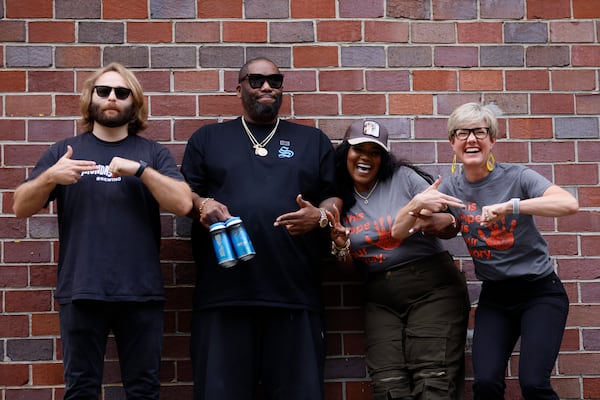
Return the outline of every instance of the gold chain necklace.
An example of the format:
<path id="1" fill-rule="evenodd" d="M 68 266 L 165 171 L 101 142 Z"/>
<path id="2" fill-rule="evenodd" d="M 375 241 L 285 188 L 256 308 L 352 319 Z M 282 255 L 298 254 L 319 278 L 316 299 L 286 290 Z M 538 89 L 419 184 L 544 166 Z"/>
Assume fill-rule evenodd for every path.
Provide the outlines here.
<path id="1" fill-rule="evenodd" d="M 242 116 L 241 118 L 242 124 L 245 130 L 245 131 L 253 145 L 254 151 L 256 155 L 263 157 L 269 154 L 265 147 L 268 143 L 273 137 L 278 127 L 280 119 L 278 117 L 275 126 L 271 132 L 267 136 L 263 141 L 259 143 L 250 130 Z"/>
<path id="2" fill-rule="evenodd" d="M 364 200 L 364 205 L 368 204 L 368 200 L 369 198 L 373 193 L 378 184 L 378 179 L 366 196 L 364 196 L 360 193 L 357 190 L 355 186 L 354 185 L 354 190 L 357 195 L 362 199 Z"/>

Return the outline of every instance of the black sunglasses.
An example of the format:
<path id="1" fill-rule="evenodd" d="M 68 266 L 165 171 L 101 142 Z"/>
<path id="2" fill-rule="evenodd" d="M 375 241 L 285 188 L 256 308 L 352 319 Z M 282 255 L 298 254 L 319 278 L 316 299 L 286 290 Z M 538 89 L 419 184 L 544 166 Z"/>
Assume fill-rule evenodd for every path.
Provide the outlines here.
<path id="1" fill-rule="evenodd" d="M 124 100 L 128 98 L 131 93 L 131 89 L 123 87 L 98 86 L 97 86 L 94 87 L 94 88 L 98 96 L 102 98 L 107 98 L 114 89 L 116 99 Z"/>
<path id="2" fill-rule="evenodd" d="M 243 80 L 247 79 L 250 85 L 253 89 L 257 89 L 262 87 L 264 85 L 265 81 L 268 82 L 269 86 L 274 89 L 278 89 L 282 88 L 284 76 L 281 74 L 273 74 L 269 75 L 255 74 L 248 74 L 239 79 L 240 84 Z"/>

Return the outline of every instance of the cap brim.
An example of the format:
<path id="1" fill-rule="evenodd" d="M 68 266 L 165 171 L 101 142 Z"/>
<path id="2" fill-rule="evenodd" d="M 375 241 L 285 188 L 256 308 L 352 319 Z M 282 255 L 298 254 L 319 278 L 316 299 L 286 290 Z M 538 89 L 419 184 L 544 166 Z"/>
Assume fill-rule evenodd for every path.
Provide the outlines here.
<path id="1" fill-rule="evenodd" d="M 356 145 L 358 144 L 370 142 L 375 143 L 382 147 L 386 152 L 390 152 L 388 148 L 385 144 L 378 140 L 373 138 L 363 137 L 359 138 L 356 138 L 348 139 L 348 143 L 351 145 Z"/>

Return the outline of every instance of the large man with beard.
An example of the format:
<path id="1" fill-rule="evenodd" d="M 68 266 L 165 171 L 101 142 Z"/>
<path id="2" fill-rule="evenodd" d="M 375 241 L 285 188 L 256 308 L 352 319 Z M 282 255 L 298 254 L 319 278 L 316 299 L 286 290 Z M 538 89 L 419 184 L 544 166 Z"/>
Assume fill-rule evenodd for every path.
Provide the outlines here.
<path id="1" fill-rule="evenodd" d="M 132 73 L 119 64 L 113 63 L 95 72 L 84 82 L 80 102 L 84 134 L 58 141 L 44 153 L 27 180 L 16 189 L 13 208 L 17 217 L 29 217 L 54 200 L 58 217 L 59 243 L 58 277 L 55 298 L 59 304 L 59 312 L 65 382 L 65 399 L 97 400 L 101 389 L 104 357 L 109 330 L 113 330 L 118 350 L 123 384 L 128 399 L 159 399 L 159 370 L 162 344 L 164 291 L 159 257 L 160 237 L 160 209 L 179 215 L 187 215 L 192 207 L 191 192 L 168 149 L 160 144 L 137 135 L 147 124 L 147 112 L 140 84 Z"/>
<path id="2" fill-rule="evenodd" d="M 200 127 L 189 139 L 182 164 L 182 172 L 192 188 L 194 200 L 192 235 L 193 253 L 197 268 L 191 343 L 195 400 L 255 399 L 258 383 L 268 398 L 284 400 L 306 399 L 317 400 L 323 398 L 324 329 L 320 291 L 320 260 L 330 244 L 324 228 L 328 227 L 326 210 L 333 206 L 334 153 L 329 138 L 319 129 L 282 120 L 278 116 L 282 100 L 283 75 L 271 60 L 260 58 L 248 61 L 239 71 L 237 94 L 243 105 L 243 115 L 235 120 Z M 211 224 L 227 220 L 231 215 L 241 217 L 255 249 L 255 257 L 229 268 L 219 267 L 208 229 Z"/>

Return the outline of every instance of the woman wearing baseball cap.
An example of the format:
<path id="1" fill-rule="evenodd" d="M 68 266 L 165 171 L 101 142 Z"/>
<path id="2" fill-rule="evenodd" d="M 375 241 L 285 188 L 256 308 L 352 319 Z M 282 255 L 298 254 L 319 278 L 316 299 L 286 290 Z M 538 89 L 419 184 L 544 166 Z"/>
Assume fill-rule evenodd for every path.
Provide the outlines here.
<path id="1" fill-rule="evenodd" d="M 374 391 L 374 400 L 462 399 L 464 383 L 464 349 L 470 305 L 465 280 L 439 239 L 454 237 L 459 229 L 453 215 L 443 212 L 435 213 L 421 218 L 420 232 L 401 241 L 390 236 L 394 219 L 399 210 L 416 195 L 432 187 L 433 179 L 429 174 L 403 161 L 396 161 L 389 151 L 387 129 L 377 121 L 368 119 L 356 121 L 348 128 L 344 140 L 336 149 L 336 183 L 343 202 L 342 212 L 329 215 L 333 225 L 331 232 L 332 253 L 341 264 L 353 265 L 363 271 L 366 279 L 365 300 L 366 360 Z M 447 196 L 446 204 L 461 206 L 457 199 Z"/>

